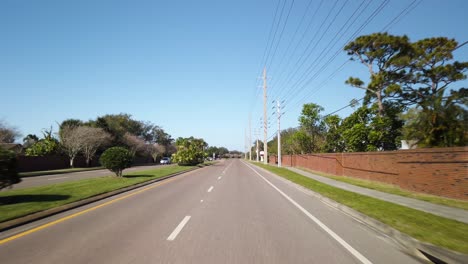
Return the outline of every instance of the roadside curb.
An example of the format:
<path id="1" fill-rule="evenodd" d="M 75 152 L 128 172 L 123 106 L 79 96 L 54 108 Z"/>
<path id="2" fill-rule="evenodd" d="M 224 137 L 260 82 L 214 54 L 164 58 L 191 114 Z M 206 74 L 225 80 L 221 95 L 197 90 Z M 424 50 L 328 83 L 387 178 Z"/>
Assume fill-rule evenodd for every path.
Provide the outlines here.
<path id="1" fill-rule="evenodd" d="M 82 206 L 101 200 L 126 192 L 161 181 L 183 174 L 196 170 L 201 169 L 208 166 L 204 166 L 202 167 L 198 167 L 168 175 L 163 177 L 140 183 L 108 192 L 89 197 L 84 199 L 57 207 L 34 213 L 7 221 L 0 224 L 0 232 L 16 227 L 35 221 L 61 213 Z"/>
<path id="2" fill-rule="evenodd" d="M 275 174 L 260 167 L 256 166 L 257 168 L 286 182 L 300 189 L 307 194 L 308 194 L 317 198 L 326 204 L 342 212 L 363 223 L 373 229 L 385 235 L 396 243 L 405 252 L 425 261 L 431 261 L 435 263 L 453 263 L 458 264 L 467 263 L 468 255 L 453 251 L 428 243 L 420 241 L 389 226 L 377 220 L 324 196 L 320 194 Z"/>

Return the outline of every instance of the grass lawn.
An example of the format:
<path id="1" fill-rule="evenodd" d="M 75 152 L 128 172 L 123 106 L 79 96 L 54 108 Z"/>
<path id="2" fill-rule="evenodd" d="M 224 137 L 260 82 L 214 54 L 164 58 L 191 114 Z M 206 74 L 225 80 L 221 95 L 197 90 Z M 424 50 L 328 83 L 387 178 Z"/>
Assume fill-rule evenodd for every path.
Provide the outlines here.
<path id="1" fill-rule="evenodd" d="M 128 173 L 124 173 L 124 176 L 120 178 L 111 176 L 101 177 L 37 187 L 0 192 L 0 222 L 2 222 L 37 212 L 49 209 L 111 191 L 143 182 L 155 179 L 194 168 L 194 166 L 176 166 L 166 166 L 155 169 Z"/>
<path id="2" fill-rule="evenodd" d="M 61 169 L 57 170 L 41 171 L 25 172 L 19 173 L 19 176 L 22 177 L 30 177 L 35 176 L 48 175 L 61 174 L 75 172 L 87 171 L 98 170 L 103 169 L 103 167 L 92 167 L 88 168 L 77 168 Z"/>
<path id="3" fill-rule="evenodd" d="M 437 204 L 468 210 L 468 201 L 458 200 L 443 197 L 420 193 L 413 192 L 399 188 L 398 186 L 372 181 L 343 176 L 339 176 L 331 175 L 320 172 L 310 170 L 303 168 L 298 168 L 315 174 L 333 179 L 339 181 L 362 187 L 388 193 L 407 197 Z"/>
<path id="4" fill-rule="evenodd" d="M 307 188 L 367 215 L 384 223 L 421 241 L 427 242 L 452 250 L 467 254 L 468 252 L 468 224 L 445 218 L 377 199 L 351 192 L 327 185 L 284 168 L 280 168 L 273 166 L 254 163 L 253 164 L 268 170 L 282 177 Z"/>

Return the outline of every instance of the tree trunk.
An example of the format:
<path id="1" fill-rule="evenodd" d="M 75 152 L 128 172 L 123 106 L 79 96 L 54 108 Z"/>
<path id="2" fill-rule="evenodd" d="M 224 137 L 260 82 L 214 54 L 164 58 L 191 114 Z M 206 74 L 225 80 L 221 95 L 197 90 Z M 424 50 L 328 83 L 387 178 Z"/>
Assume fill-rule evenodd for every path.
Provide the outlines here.
<path id="1" fill-rule="evenodd" d="M 378 106 L 378 113 L 379 117 L 383 117 L 384 111 L 384 107 L 383 105 L 381 92 L 379 89 L 376 93 Z"/>
<path id="2" fill-rule="evenodd" d="M 71 157 L 70 160 L 70 167 L 73 168 L 74 168 L 74 158 L 76 157 Z"/>

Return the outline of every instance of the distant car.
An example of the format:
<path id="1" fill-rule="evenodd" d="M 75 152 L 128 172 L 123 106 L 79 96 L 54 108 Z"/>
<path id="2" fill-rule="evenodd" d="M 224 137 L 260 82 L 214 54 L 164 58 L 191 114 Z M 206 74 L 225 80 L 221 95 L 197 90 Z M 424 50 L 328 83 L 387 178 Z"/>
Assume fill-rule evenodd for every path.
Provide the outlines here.
<path id="1" fill-rule="evenodd" d="M 161 166 L 162 165 L 166 165 L 171 164 L 171 159 L 167 157 L 163 157 L 160 161 Z"/>

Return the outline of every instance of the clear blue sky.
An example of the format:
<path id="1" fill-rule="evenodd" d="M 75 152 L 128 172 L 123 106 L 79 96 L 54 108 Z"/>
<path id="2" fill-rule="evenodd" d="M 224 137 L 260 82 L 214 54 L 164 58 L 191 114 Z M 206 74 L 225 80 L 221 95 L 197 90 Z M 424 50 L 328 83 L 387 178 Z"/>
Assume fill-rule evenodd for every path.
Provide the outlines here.
<path id="1" fill-rule="evenodd" d="M 364 23 L 360 35 L 380 31 L 413 1 L 409 0 L 390 0 L 372 21 L 363 23 L 384 0 L 366 0 L 359 10 L 362 1 L 354 0 L 323 1 L 313 0 L 308 9 L 309 0 L 294 0 L 286 25 L 282 31 L 292 0 L 280 1 L 276 19 L 283 12 L 279 26 L 270 34 L 278 0 L 198 1 L 32 1 L 0 1 L 0 81 L 2 108 L 0 119 L 19 129 L 23 136 L 31 133 L 41 135 L 41 130 L 53 126 L 67 118 L 92 119 L 105 114 L 129 113 L 137 120 L 150 121 L 161 126 L 175 138 L 192 136 L 204 138 L 210 145 L 224 146 L 230 149 L 244 150 L 244 133 L 248 125 L 249 114 L 252 114 L 252 130 L 259 127 L 262 105 L 259 75 L 269 38 L 275 38 L 266 63 L 269 81 L 269 102 L 273 99 L 287 100 L 282 128 L 296 126 L 302 103 L 313 102 L 322 105 L 328 113 L 348 104 L 351 99 L 363 97 L 363 91 L 348 87 L 343 82 L 351 75 L 367 80 L 366 68 L 354 62 L 346 63 L 340 70 L 336 71 L 348 58 L 342 51 L 331 62 L 327 62 Z M 414 9 L 388 28 L 390 34 L 406 34 L 413 40 L 436 36 L 447 36 L 461 42 L 468 40 L 468 15 L 468 0 L 418 0 Z M 456 50 L 455 59 L 468 62 L 468 45 Z M 344 117 L 353 110 L 348 108 L 338 113 Z M 452 89 L 468 85 L 465 81 L 455 84 Z M 276 128 L 276 120 L 272 119 L 271 136 Z M 357 8 L 355 16 L 339 31 Z M 308 45 L 311 53 L 303 53 Z M 355 17 L 355 22 L 346 30 Z"/>

